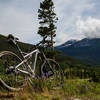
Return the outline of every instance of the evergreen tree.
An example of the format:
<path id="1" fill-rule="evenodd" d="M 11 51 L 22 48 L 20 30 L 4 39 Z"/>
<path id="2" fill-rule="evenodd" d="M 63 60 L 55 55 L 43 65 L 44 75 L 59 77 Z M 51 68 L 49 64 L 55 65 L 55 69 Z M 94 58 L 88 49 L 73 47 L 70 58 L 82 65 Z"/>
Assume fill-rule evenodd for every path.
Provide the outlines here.
<path id="1" fill-rule="evenodd" d="M 39 22 L 40 26 L 39 27 L 38 34 L 42 36 L 43 38 L 47 37 L 43 44 L 45 44 L 47 47 L 51 47 L 52 50 L 54 50 L 54 46 L 53 48 L 54 42 L 54 37 L 56 36 L 55 31 L 56 33 L 56 28 L 55 23 L 57 22 L 58 18 L 56 17 L 56 13 L 54 11 L 54 4 L 52 0 L 45 0 L 42 2 L 40 2 L 40 9 L 38 9 L 38 18 L 40 21 Z"/>

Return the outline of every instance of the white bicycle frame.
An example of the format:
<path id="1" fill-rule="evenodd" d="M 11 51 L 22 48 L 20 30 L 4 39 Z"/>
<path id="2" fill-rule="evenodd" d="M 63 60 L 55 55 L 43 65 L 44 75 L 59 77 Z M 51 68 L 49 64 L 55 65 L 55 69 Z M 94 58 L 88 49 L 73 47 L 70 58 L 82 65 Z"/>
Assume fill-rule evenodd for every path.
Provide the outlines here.
<path id="1" fill-rule="evenodd" d="M 38 54 L 40 53 L 39 49 L 36 49 L 32 51 L 33 52 L 28 53 L 25 55 L 23 55 L 24 60 L 22 60 L 22 62 L 18 64 L 15 68 L 17 70 L 25 74 L 27 74 L 31 76 L 35 75 L 35 71 L 37 59 Z M 27 60 L 31 58 L 29 57 L 33 57 L 32 56 L 35 52 L 35 58 L 33 62 L 35 62 L 31 65 L 33 66 L 27 65 L 28 66 L 24 65 L 24 63 L 29 61 Z M 31 72 L 29 72 L 25 70 L 21 70 L 20 67 L 23 67 L 21 65 L 25 66 L 25 67 L 30 69 Z M 22 53 L 24 52 L 19 51 Z"/>

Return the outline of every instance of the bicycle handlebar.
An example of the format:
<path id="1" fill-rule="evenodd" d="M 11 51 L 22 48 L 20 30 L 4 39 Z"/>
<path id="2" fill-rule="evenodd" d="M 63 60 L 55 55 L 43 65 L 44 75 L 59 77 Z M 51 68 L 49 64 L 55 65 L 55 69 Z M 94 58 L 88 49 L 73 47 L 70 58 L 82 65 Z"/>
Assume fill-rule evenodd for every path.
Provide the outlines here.
<path id="1" fill-rule="evenodd" d="M 11 34 L 10 33 L 7 37 L 8 41 L 9 40 L 11 39 L 16 41 L 19 40 L 19 39 L 15 37 Z"/>
<path id="2" fill-rule="evenodd" d="M 45 36 L 42 41 L 41 40 L 38 44 L 34 45 L 37 47 L 42 43 L 44 43 L 46 38 L 48 37 L 46 36 Z"/>
<path id="3" fill-rule="evenodd" d="M 15 37 L 11 34 L 10 33 L 7 37 L 7 39 L 9 43 L 14 42 L 15 45 L 16 43 L 16 41 L 19 40 L 19 39 Z M 38 44 L 34 45 L 36 48 L 41 44 L 45 42 L 45 39 L 48 37 L 46 36 L 45 36 L 42 41 L 41 40 Z"/>

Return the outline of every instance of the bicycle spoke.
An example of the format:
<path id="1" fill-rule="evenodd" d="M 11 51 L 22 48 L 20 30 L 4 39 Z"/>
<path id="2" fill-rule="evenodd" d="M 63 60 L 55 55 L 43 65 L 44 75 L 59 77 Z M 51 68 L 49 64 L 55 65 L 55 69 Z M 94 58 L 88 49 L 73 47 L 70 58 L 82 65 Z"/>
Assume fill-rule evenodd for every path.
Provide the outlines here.
<path id="1" fill-rule="evenodd" d="M 14 90 L 12 89 L 17 90 L 17 88 L 19 88 L 23 86 L 23 83 L 25 79 L 25 75 L 23 74 L 22 76 L 22 73 L 17 70 L 15 66 L 19 64 L 21 61 L 21 59 L 15 54 L 11 52 L 7 51 L 3 52 L 1 52 L 0 55 L 1 55 L 0 60 L 0 68 L 1 66 L 0 71 L 0 77 L 2 81 L 2 82 L 4 85 L 5 86 L 10 89 L 12 90 Z M 20 68 L 23 68 L 23 66 L 20 66 Z"/>
<path id="2" fill-rule="evenodd" d="M 42 74 L 48 78 L 48 81 L 52 88 L 53 87 L 61 86 L 61 84 L 62 84 L 64 79 L 63 78 L 63 73 L 60 67 L 54 60 L 50 59 L 49 59 L 45 62 L 44 63 L 41 67 L 41 70 Z"/>

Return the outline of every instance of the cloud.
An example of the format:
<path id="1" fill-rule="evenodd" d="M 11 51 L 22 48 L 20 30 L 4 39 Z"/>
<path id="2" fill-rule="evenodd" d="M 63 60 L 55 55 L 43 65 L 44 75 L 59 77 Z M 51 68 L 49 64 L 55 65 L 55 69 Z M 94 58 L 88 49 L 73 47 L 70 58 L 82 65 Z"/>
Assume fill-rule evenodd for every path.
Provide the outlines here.
<path id="1" fill-rule="evenodd" d="M 41 39 L 39 35 L 37 35 L 38 27 L 39 27 L 38 20 L 38 13 L 37 11 L 39 7 L 41 1 L 44 1 L 42 0 L 9 0 L 9 3 L 8 0 L 0 0 L 0 32 L 1 34 L 6 35 L 10 33 L 14 34 L 15 36 L 19 37 L 20 40 L 24 42 L 33 43 L 31 44 L 37 43 Z M 57 15 L 59 19 L 56 25 L 57 25 L 57 29 L 56 34 L 57 34 L 56 39 L 56 45 L 62 44 L 63 43 L 70 39 L 79 39 L 83 38 L 83 34 L 77 31 L 78 30 L 77 27 L 78 27 L 76 23 L 79 23 L 79 19 L 77 19 L 77 16 L 81 16 L 81 19 L 83 22 L 87 20 L 83 20 L 86 19 L 90 16 L 94 16 L 91 18 L 97 19 L 97 17 L 99 21 L 100 16 L 99 12 L 98 14 L 100 7 L 100 1 L 96 0 L 53 0 L 55 5 L 55 12 Z"/>
<path id="2" fill-rule="evenodd" d="M 83 38 L 83 35 L 77 32 L 76 27 L 77 17 L 80 16 L 83 18 L 87 17 L 89 12 L 91 12 L 95 10 L 95 4 L 96 6 L 95 2 L 91 2 L 91 0 L 54 0 L 55 4 L 55 12 L 57 13 L 59 20 L 57 24 L 57 33 L 56 31 L 57 35 L 56 39 L 57 41 L 57 45 L 60 44 L 64 43 L 65 42 L 70 39 L 79 39 Z"/>
<path id="3" fill-rule="evenodd" d="M 37 42 L 37 38 L 40 38 L 36 35 L 38 28 L 38 20 L 36 12 L 33 11 L 33 7 L 32 9 L 28 9 L 28 11 L 26 11 L 23 7 L 19 9 L 18 7 L 25 2 L 20 3 L 22 2 L 20 2 L 18 3 L 19 0 L 17 1 L 15 0 L 14 2 L 6 3 L 8 2 L 4 3 L 3 1 L 2 6 L 0 6 L 1 9 L 2 7 L 2 10 L 0 14 L 0 33 L 4 35 L 12 34 L 18 37 L 19 37 L 20 40 L 26 42 L 31 43 L 35 43 Z"/>
<path id="4" fill-rule="evenodd" d="M 92 38 L 100 38 L 100 19 L 98 19 L 91 17 L 89 17 L 85 20 L 84 20 L 80 18 L 78 20 L 76 24 L 77 26 L 77 31 L 81 34 L 85 35 L 85 37 Z"/>

